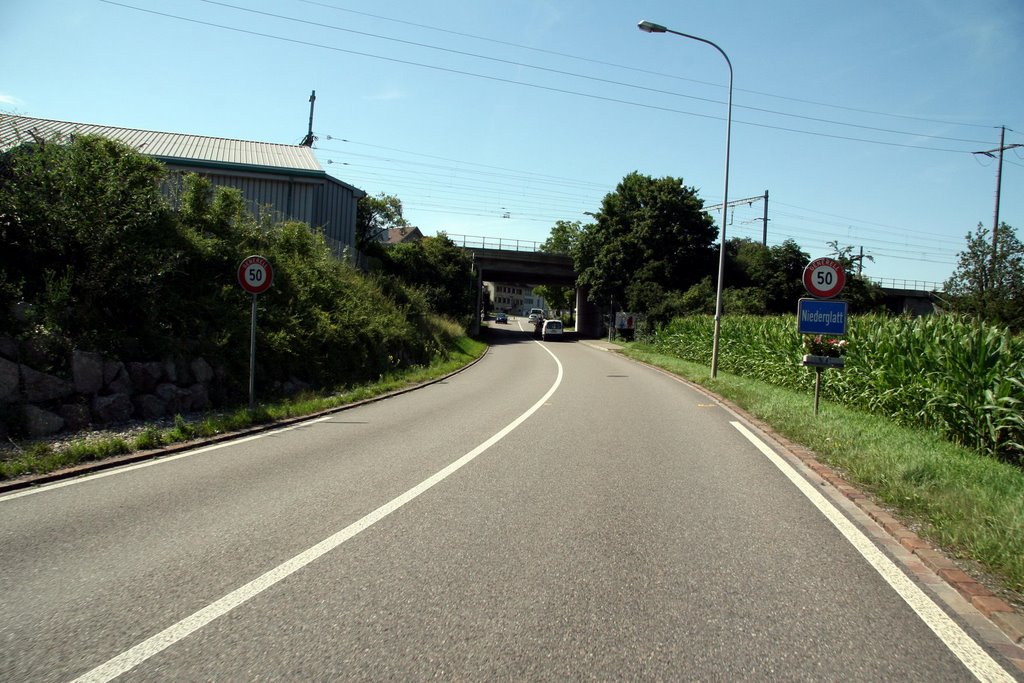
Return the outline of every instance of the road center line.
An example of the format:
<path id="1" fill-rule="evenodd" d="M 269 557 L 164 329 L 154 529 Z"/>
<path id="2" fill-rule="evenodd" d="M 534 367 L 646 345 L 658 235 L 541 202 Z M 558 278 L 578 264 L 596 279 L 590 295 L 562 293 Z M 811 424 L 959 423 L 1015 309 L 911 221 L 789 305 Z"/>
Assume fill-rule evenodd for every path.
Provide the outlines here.
<path id="1" fill-rule="evenodd" d="M 733 420 L 732 425 L 739 431 L 781 471 L 840 532 L 882 577 L 918 615 L 922 620 L 977 679 L 984 681 L 1015 681 L 1012 677 L 990 656 L 923 591 L 914 583 L 820 492 L 805 479 L 788 463 L 741 423 Z"/>
<path id="2" fill-rule="evenodd" d="M 546 393 L 530 408 L 497 433 L 461 457 L 427 479 L 338 532 L 198 611 L 111 659 L 75 680 L 74 683 L 94 683 L 110 681 L 133 668 L 242 604 L 323 556 L 424 493 L 469 463 L 508 435 L 544 405 L 558 389 L 563 377 L 563 366 L 551 351 L 541 346 L 554 359 L 558 369 L 555 381 Z"/>

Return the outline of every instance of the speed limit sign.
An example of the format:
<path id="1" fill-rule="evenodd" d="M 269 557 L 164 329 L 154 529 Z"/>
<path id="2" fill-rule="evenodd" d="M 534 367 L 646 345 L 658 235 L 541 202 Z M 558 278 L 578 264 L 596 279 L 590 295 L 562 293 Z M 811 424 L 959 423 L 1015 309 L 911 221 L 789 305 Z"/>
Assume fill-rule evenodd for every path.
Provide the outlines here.
<path id="1" fill-rule="evenodd" d="M 243 289 L 252 294 L 259 294 L 264 292 L 271 286 L 273 278 L 273 270 L 268 260 L 261 256 L 253 255 L 243 260 L 238 269 L 238 280 Z"/>
<path id="2" fill-rule="evenodd" d="M 834 258 L 822 257 L 811 261 L 805 268 L 803 275 L 803 282 L 806 289 L 812 296 L 828 299 L 834 297 L 840 293 L 844 287 L 846 278 L 844 266 Z"/>

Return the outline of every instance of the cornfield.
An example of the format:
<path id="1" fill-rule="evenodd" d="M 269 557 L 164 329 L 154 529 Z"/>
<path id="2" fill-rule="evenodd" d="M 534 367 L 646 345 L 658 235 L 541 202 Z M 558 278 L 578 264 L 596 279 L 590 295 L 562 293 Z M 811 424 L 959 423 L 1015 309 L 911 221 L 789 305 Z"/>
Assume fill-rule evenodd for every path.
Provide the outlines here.
<path id="1" fill-rule="evenodd" d="M 963 446 L 1019 464 L 1024 464 L 1024 339 L 1012 336 L 1008 331 L 953 316 L 931 316 L 911 319 L 868 315 L 850 317 L 846 337 L 848 343 L 844 370 L 824 370 L 821 398 L 886 416 L 900 423 L 938 430 L 944 437 Z M 792 389 L 813 392 L 815 371 L 799 364 L 804 351 L 802 337 L 796 330 L 795 317 L 724 316 L 721 324 L 719 367 L 724 371 Z M 713 319 L 707 315 L 678 318 L 653 333 L 648 340 L 660 352 L 710 366 Z"/>

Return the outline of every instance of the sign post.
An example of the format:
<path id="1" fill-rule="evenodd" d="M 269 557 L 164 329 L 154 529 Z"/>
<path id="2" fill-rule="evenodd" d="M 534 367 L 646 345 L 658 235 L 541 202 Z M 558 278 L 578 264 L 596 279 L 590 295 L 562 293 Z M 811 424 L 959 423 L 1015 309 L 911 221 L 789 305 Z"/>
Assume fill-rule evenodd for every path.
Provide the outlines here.
<path id="1" fill-rule="evenodd" d="M 845 334 L 848 309 L 846 301 L 830 300 L 841 292 L 846 282 L 845 269 L 840 261 L 835 259 L 823 257 L 811 261 L 805 268 L 803 275 L 803 282 L 806 289 L 814 298 L 801 298 L 798 302 L 797 318 L 799 334 L 803 334 L 840 336 Z M 804 356 L 802 362 L 804 366 L 814 367 L 816 371 L 814 405 L 814 416 L 818 415 L 819 409 L 822 374 L 825 367 L 840 368 L 844 367 L 844 358 L 821 355 L 810 354 Z"/>
<path id="2" fill-rule="evenodd" d="M 269 289 L 273 280 L 273 270 L 268 260 L 261 256 L 253 255 L 243 260 L 239 266 L 237 274 L 239 283 L 244 290 L 252 294 L 250 346 L 249 401 L 249 410 L 253 411 L 255 407 L 254 377 L 257 307 L 257 296 Z"/>

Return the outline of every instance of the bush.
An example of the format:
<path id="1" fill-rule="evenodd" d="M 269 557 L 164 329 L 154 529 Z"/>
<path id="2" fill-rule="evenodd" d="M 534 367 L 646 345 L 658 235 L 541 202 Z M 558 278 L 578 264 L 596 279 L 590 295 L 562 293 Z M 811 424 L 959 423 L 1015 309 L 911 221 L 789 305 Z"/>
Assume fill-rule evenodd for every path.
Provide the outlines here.
<path id="1" fill-rule="evenodd" d="M 162 165 L 117 142 L 93 136 L 77 136 L 66 142 L 58 139 L 20 146 L 0 157 L 0 267 L 0 320 L 56 367 L 67 363 L 72 348 L 93 350 L 126 360 L 147 360 L 173 354 L 203 357 L 226 372 L 225 398 L 238 401 L 247 395 L 251 298 L 236 282 L 237 265 L 250 254 L 263 254 L 274 267 L 274 285 L 257 299 L 257 378 L 262 396 L 294 377 L 314 386 L 327 387 L 375 379 L 392 370 L 427 363 L 448 345 L 453 328 L 432 316 L 432 309 L 462 315 L 467 301 L 450 294 L 467 289 L 471 262 L 445 239 L 436 239 L 423 253 L 412 286 L 397 278 L 368 278 L 333 256 L 321 233 L 300 222 L 275 223 L 248 213 L 238 190 L 212 187 L 209 181 L 193 174 L 170 180 L 178 192 L 173 210 L 160 192 L 166 175 Z"/>

